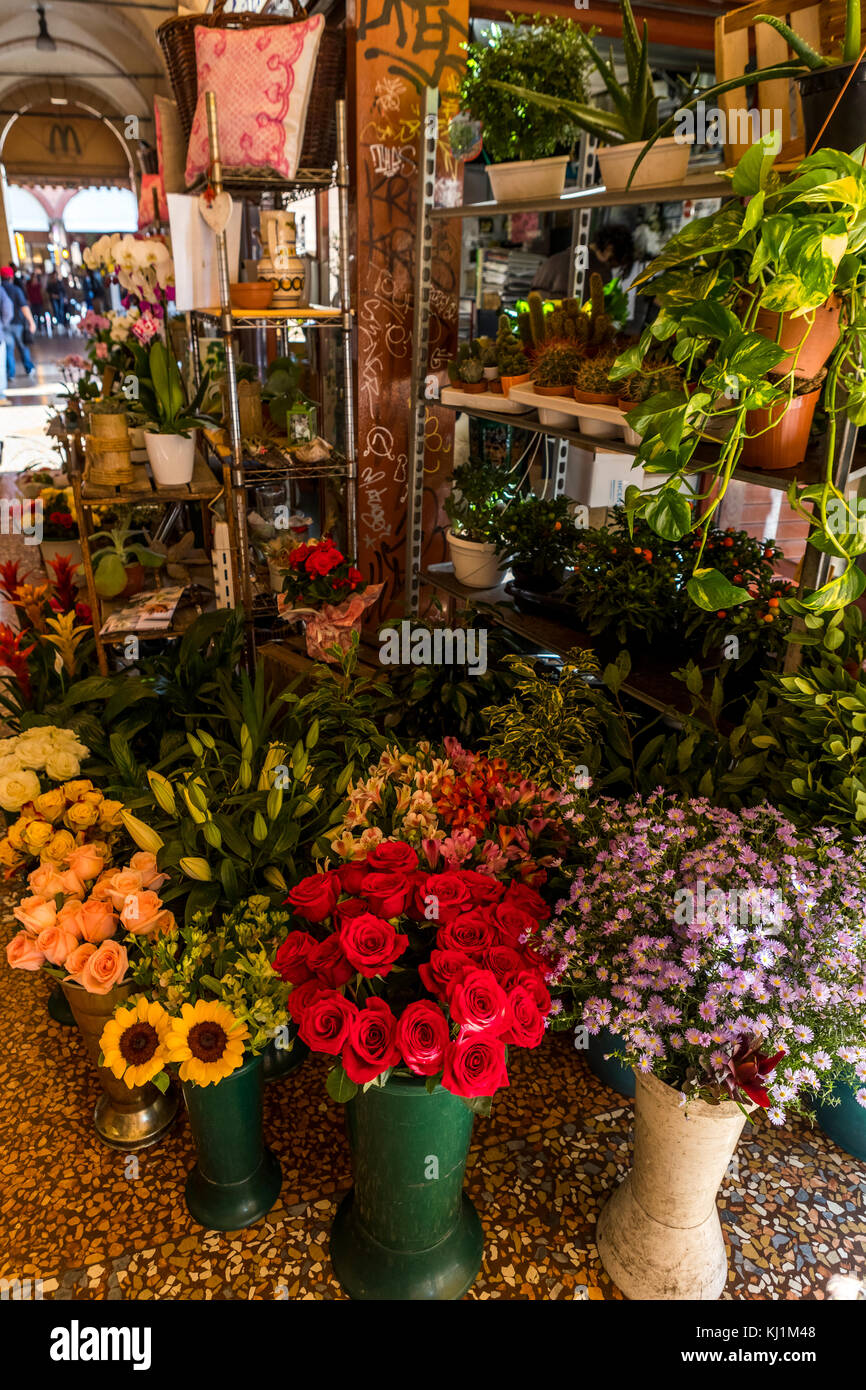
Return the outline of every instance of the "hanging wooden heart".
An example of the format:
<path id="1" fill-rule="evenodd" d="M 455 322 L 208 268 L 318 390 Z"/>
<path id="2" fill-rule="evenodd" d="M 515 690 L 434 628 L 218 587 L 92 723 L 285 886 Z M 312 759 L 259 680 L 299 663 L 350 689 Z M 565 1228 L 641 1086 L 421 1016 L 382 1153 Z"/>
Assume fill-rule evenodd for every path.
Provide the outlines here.
<path id="1" fill-rule="evenodd" d="M 198 199 L 199 212 L 205 222 L 216 235 L 223 232 L 227 226 L 232 213 L 233 205 L 231 196 L 225 191 L 218 194 L 208 193 L 201 194 Z"/>

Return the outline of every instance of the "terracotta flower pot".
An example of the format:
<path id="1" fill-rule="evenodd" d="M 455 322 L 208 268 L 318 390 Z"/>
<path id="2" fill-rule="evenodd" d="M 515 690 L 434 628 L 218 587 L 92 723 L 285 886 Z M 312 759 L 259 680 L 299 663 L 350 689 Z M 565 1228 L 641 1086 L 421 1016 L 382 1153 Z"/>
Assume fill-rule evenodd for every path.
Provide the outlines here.
<path id="1" fill-rule="evenodd" d="M 576 401 L 587 404 L 611 406 L 615 407 L 619 405 L 619 399 L 615 393 L 599 393 L 586 391 L 576 386 L 572 388 L 573 392 L 573 396 Z"/>
<path id="2" fill-rule="evenodd" d="M 95 1106 L 94 1122 L 97 1135 L 107 1146 L 126 1151 L 134 1151 L 158 1143 L 172 1123 L 178 1108 L 178 1098 L 174 1089 L 162 1094 L 153 1084 L 130 1088 L 109 1069 L 98 1065 L 101 1052 L 100 1039 L 105 1026 L 117 1007 L 128 999 L 134 988 L 131 981 L 115 987 L 104 995 L 92 994 L 73 982 L 63 981 L 62 989 L 83 1039 L 88 1054 L 94 1064 L 103 1093 Z"/>
<path id="3" fill-rule="evenodd" d="M 488 383 L 486 379 L 481 381 L 472 383 L 462 382 L 457 383 L 456 389 L 464 393 L 471 394 L 478 394 L 485 393 L 488 389 Z"/>
<path id="4" fill-rule="evenodd" d="M 801 463 L 805 456 L 815 411 L 821 395 L 821 388 L 808 394 L 794 397 L 787 409 L 784 400 L 769 408 L 747 412 L 746 427 L 749 434 L 758 436 L 746 440 L 741 457 L 742 465 L 770 470 L 790 469 Z"/>
<path id="5" fill-rule="evenodd" d="M 123 590 L 115 597 L 125 600 L 143 591 L 145 580 L 145 569 L 139 562 L 124 566 L 127 582 Z"/>
<path id="6" fill-rule="evenodd" d="M 804 316 L 795 318 L 788 312 L 781 315 L 782 327 L 779 335 L 779 314 L 762 309 L 758 312 L 754 332 L 768 339 L 778 344 L 790 354 L 773 369 L 773 373 L 781 376 L 792 371 L 805 378 L 816 376 L 826 364 L 836 347 L 840 337 L 841 301 L 832 296 L 824 305 Z"/>
<path id="7" fill-rule="evenodd" d="M 541 386 L 534 382 L 533 390 L 537 395 L 552 397 L 571 397 L 573 389 L 572 385 Z"/>
<path id="8" fill-rule="evenodd" d="M 720 1295 L 727 1279 L 727 1257 L 716 1202 L 717 1193 L 747 1118 L 732 1100 L 715 1105 L 692 1101 L 686 1113 L 680 1093 L 652 1076 L 636 1075 L 633 1167 L 602 1209 L 597 1228 L 597 1247 L 605 1270 L 627 1298 L 638 1300 L 716 1300 Z"/>
<path id="9" fill-rule="evenodd" d="M 631 184 L 632 189 L 648 188 L 680 183 L 685 179 L 692 146 L 674 137 L 658 141 L 639 167 Z M 598 147 L 598 158 L 602 179 L 608 192 L 619 191 L 627 188 L 630 175 L 645 142 L 639 141 L 625 144 Z"/>
<path id="10" fill-rule="evenodd" d="M 531 380 L 531 373 L 527 372 L 519 375 L 504 375 L 500 377 L 502 388 L 506 396 L 510 395 L 512 387 L 523 385 Z"/>

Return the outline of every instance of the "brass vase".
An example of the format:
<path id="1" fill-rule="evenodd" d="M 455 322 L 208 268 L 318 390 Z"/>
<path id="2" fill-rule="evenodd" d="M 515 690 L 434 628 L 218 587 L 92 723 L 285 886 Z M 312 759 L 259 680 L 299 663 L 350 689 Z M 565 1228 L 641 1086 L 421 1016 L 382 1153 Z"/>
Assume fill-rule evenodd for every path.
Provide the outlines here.
<path id="1" fill-rule="evenodd" d="M 62 988 L 83 1039 L 88 1054 L 96 1068 L 102 1092 L 94 1111 L 94 1122 L 97 1135 L 109 1147 L 125 1151 L 136 1151 L 157 1143 L 165 1134 L 174 1120 L 178 1107 L 178 1098 L 174 1089 L 163 1093 L 151 1083 L 131 1089 L 108 1068 L 97 1065 L 101 1052 L 100 1039 L 105 1026 L 118 1006 L 126 1001 L 134 988 L 131 981 L 114 988 L 104 995 L 92 994 L 73 982 L 63 982 Z"/>

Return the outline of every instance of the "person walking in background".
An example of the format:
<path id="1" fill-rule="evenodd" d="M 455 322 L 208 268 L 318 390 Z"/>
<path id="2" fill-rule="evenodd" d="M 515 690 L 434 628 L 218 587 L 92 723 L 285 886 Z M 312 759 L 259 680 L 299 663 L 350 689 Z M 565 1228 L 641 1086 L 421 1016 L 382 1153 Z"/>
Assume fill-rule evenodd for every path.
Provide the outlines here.
<path id="1" fill-rule="evenodd" d="M 66 300 L 66 294 L 64 285 L 57 272 L 56 268 L 52 268 L 46 283 L 46 289 L 51 305 L 53 315 L 58 324 L 63 326 L 67 325 Z"/>
<path id="2" fill-rule="evenodd" d="M 50 333 L 50 323 L 51 309 L 50 302 L 46 294 L 41 274 L 35 270 L 27 283 L 26 292 L 31 312 L 38 328 L 43 327 Z"/>
<path id="3" fill-rule="evenodd" d="M 6 371 L 8 381 L 13 382 L 15 374 L 15 353 L 16 349 L 25 373 L 29 376 L 34 375 L 35 367 L 24 339 L 25 328 L 29 328 L 32 334 L 35 330 L 35 323 L 24 291 L 15 281 L 13 266 L 2 266 L 0 270 L 0 277 L 5 292 L 12 302 L 14 309 L 12 322 L 3 328 L 7 351 Z"/>
<path id="4" fill-rule="evenodd" d="M 7 344 L 5 335 L 7 327 L 11 325 L 14 315 L 14 306 L 10 297 L 2 287 L 2 281 L 0 281 L 0 406 L 7 406 L 11 404 L 7 397 Z"/>

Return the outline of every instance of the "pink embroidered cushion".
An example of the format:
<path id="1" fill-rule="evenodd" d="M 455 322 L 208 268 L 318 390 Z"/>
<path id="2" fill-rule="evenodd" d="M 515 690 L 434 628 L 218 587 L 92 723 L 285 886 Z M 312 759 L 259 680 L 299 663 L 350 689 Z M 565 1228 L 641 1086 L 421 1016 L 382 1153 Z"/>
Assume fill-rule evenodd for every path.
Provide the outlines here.
<path id="1" fill-rule="evenodd" d="M 271 171 L 284 180 L 293 180 L 297 171 L 318 50 L 324 26 L 324 16 L 317 15 L 296 23 L 238 30 L 195 27 L 198 98 L 188 149 L 185 176 L 189 185 L 210 166 L 204 92 L 212 89 L 216 98 L 221 161 L 225 169 Z"/>

